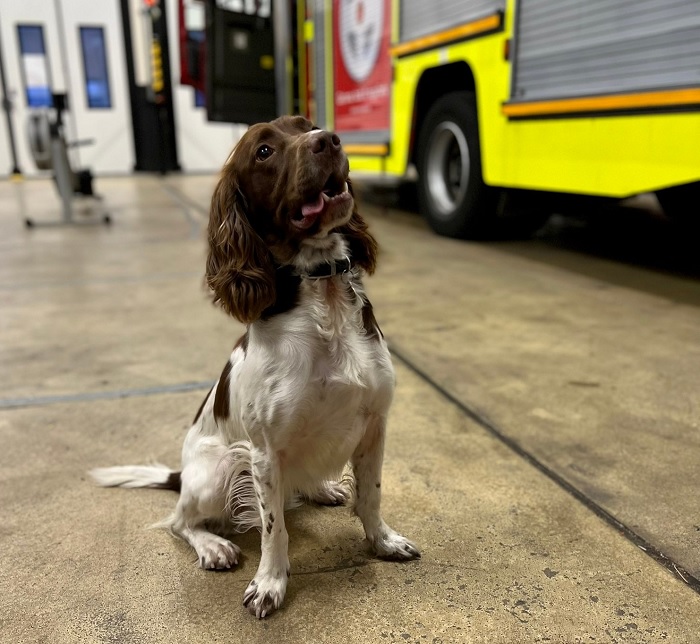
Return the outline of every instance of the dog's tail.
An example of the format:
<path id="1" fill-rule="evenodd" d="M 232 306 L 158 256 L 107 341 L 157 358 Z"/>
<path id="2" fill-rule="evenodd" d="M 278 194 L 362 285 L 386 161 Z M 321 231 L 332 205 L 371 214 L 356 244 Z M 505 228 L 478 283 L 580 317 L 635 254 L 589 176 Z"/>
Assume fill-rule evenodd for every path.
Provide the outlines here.
<path id="1" fill-rule="evenodd" d="M 104 487 L 149 488 L 169 489 L 179 492 L 181 485 L 181 473 L 158 463 L 147 466 L 141 465 L 117 466 L 105 468 L 96 468 L 89 472 L 92 479 L 99 485 Z"/>

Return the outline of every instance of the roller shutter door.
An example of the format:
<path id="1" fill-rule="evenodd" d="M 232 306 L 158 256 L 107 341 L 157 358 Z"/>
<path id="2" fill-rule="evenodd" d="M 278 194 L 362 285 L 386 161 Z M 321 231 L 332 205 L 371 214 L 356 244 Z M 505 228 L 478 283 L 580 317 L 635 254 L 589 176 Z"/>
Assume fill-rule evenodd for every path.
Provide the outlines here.
<path id="1" fill-rule="evenodd" d="M 515 60 L 512 98 L 516 101 L 525 101 L 700 86 L 700 0 L 519 0 L 515 44 Z"/>
<path id="2" fill-rule="evenodd" d="M 405 0 L 401 3 L 400 20 L 400 41 L 404 41 L 430 34 L 491 15 L 505 9 L 505 0 Z"/>

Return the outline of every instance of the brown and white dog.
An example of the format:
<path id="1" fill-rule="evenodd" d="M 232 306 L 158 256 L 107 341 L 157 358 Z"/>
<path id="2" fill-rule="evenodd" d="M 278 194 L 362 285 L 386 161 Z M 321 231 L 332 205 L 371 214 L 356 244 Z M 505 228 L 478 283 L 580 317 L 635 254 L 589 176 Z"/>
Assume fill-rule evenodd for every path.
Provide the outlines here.
<path id="1" fill-rule="evenodd" d="M 377 556 L 407 560 L 421 556 L 416 546 L 385 524 L 380 513 L 381 475 L 386 424 L 395 381 L 390 355 L 362 285 L 362 276 L 375 270 L 377 246 L 356 208 L 348 179 L 349 163 L 336 134 L 320 130 L 302 117 L 284 117 L 251 127 L 238 143 L 223 169 L 212 200 L 208 232 L 209 248 L 206 275 L 215 300 L 226 312 L 247 325 L 247 332 L 238 340 L 219 379 L 203 403 L 184 441 L 181 472 L 162 466 L 124 466 L 92 470 L 92 477 L 103 486 L 172 488 L 181 490 L 176 510 L 164 524 L 194 548 L 203 569 L 226 569 L 237 564 L 240 550 L 234 543 L 210 531 L 212 523 L 224 521 L 241 532 L 255 526 L 262 531 L 261 558 L 258 570 L 244 593 L 243 604 L 260 619 L 281 606 L 289 577 L 288 538 L 284 517 L 285 504 L 296 496 L 324 504 L 343 504 L 350 496 L 347 487 L 337 482 L 349 461 L 354 475 L 354 509 Z"/>

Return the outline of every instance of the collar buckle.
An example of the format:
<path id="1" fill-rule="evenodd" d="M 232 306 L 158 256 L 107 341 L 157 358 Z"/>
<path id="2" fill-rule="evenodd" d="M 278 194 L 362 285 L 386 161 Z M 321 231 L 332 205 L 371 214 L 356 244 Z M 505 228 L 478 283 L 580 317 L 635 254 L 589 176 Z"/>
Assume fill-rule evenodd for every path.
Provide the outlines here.
<path id="1" fill-rule="evenodd" d="M 345 275 L 351 272 L 352 268 L 351 260 L 347 255 L 341 260 L 337 260 L 333 262 L 326 262 L 320 265 L 310 272 L 300 273 L 301 278 L 314 279 L 327 279 L 339 275 Z"/>

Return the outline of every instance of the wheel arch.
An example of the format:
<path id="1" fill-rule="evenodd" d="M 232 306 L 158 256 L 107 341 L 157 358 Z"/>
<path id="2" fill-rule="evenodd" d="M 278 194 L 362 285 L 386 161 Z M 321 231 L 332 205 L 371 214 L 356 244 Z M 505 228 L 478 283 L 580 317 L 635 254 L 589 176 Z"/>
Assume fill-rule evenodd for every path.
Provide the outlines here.
<path id="1" fill-rule="evenodd" d="M 444 95 L 457 91 L 472 91 L 476 97 L 476 85 L 474 76 L 468 63 L 461 61 L 426 69 L 417 83 L 414 106 L 413 124 L 409 155 L 409 162 L 416 163 L 418 137 L 426 116 L 432 105 Z"/>

